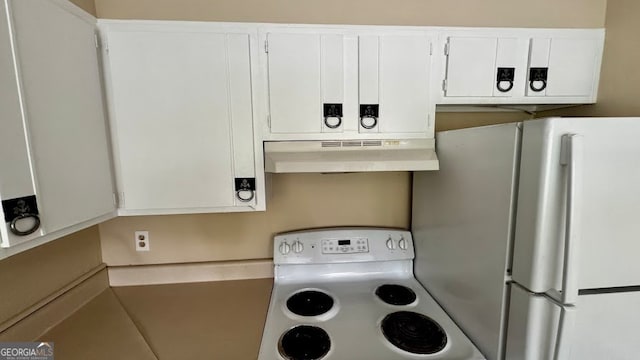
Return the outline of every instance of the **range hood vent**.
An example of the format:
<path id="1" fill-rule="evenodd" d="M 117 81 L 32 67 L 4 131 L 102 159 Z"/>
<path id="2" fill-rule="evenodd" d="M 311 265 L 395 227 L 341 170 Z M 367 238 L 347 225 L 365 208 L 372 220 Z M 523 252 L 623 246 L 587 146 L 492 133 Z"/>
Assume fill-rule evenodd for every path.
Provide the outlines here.
<path id="1" fill-rule="evenodd" d="M 379 147 L 383 145 L 383 142 L 380 140 L 374 140 L 356 141 L 351 140 L 347 141 L 322 141 L 320 146 L 324 148 L 326 147 L 330 147 L 334 148 L 339 147 L 354 147 L 373 146 L 377 146 Z"/>
<path id="2" fill-rule="evenodd" d="M 439 162 L 435 152 L 435 143 L 433 139 L 412 139 L 410 140 L 359 140 L 337 141 L 283 141 L 265 142 L 265 170 L 272 173 L 357 172 L 390 171 L 422 171 L 439 169 Z"/>

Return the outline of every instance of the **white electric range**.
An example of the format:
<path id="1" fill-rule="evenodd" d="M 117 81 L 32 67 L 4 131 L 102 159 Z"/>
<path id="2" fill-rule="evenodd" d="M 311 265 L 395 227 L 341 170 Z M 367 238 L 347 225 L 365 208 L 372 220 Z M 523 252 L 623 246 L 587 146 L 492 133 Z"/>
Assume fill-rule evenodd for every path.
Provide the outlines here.
<path id="1" fill-rule="evenodd" d="M 351 359 L 374 360 L 426 359 L 433 360 L 482 360 L 483 356 L 413 276 L 414 249 L 411 232 L 391 229 L 371 228 L 334 228 L 318 230 L 287 233 L 276 236 L 274 240 L 274 257 L 275 269 L 274 284 L 258 360 L 347 360 Z"/>

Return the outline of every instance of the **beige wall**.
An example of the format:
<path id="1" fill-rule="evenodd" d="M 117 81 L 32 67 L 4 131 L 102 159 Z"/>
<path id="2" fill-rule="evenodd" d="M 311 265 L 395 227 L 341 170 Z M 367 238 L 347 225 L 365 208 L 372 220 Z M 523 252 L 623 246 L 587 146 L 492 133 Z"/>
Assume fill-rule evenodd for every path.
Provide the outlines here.
<path id="1" fill-rule="evenodd" d="M 95 226 L 87 229 L 2 260 L 0 264 L 0 286 L 3 294 L 0 298 L 0 324 L 17 315 L 65 286 L 102 263 L 98 227 Z"/>
<path id="2" fill-rule="evenodd" d="M 410 173 L 365 173 L 328 175 L 316 174 L 295 174 L 274 176 L 272 196 L 264 213 L 183 215 L 175 216 L 122 217 L 100 225 L 100 231 L 104 261 L 109 265 L 150 264 L 268 258 L 272 255 L 271 240 L 273 233 L 311 227 L 353 225 L 408 227 L 410 220 Z M 604 27 L 606 0 L 546 0 L 534 2 L 521 0 L 405 0 L 391 2 L 384 0 L 240 0 L 232 1 L 210 0 L 96 0 L 97 15 L 101 18 L 179 20 L 315 23 L 478 26 L 549 27 Z M 531 117 L 523 113 L 441 113 L 436 117 L 437 130 L 522 120 Z M 137 230 L 150 230 L 151 252 L 134 252 L 133 232 Z"/>
<path id="3" fill-rule="evenodd" d="M 103 259 L 109 265 L 149 264 L 270 258 L 272 254 L 272 237 L 274 233 L 312 227 L 364 225 L 408 228 L 410 216 L 410 174 L 406 172 L 326 174 L 286 174 L 274 175 L 266 212 L 132 217 L 120 217 L 100 225 Z M 136 230 L 149 230 L 151 252 L 135 252 L 133 236 Z"/>
<path id="4" fill-rule="evenodd" d="M 96 0 L 96 7 L 99 18 L 223 21 L 360 24 L 434 25 L 540 27 L 602 27 L 604 23 L 606 0 L 542 0 L 536 1 L 514 0 L 347 0 L 147 0 Z"/>
<path id="5" fill-rule="evenodd" d="M 89 13 L 95 16 L 97 15 L 96 10 L 95 4 L 94 0 L 68 0 L 71 2 L 75 4 Z"/>

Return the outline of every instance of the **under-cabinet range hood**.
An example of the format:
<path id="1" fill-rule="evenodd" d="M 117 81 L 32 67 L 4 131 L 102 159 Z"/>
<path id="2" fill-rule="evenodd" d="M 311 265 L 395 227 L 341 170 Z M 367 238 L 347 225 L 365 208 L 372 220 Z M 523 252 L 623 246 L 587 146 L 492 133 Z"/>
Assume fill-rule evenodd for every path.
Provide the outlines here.
<path id="1" fill-rule="evenodd" d="M 276 141 L 264 143 L 265 157 L 265 171 L 272 173 L 309 173 L 399 171 L 416 171 L 439 170 L 439 162 L 435 152 L 435 139 L 412 139 L 410 140 L 365 140 L 331 141 Z"/>

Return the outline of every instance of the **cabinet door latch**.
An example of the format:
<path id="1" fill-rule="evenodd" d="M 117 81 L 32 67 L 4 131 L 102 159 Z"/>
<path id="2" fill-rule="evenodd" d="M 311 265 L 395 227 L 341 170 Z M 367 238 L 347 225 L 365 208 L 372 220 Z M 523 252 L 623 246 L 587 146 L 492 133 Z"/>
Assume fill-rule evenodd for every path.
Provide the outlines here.
<path id="1" fill-rule="evenodd" d="M 5 222 L 9 224 L 10 231 L 17 236 L 25 236 L 33 233 L 40 228 L 40 219 L 37 200 L 35 195 L 30 195 L 17 198 L 2 200 L 2 210 L 3 208 Z M 32 219 L 26 223 L 30 225 L 26 228 L 22 230 L 18 223 L 26 219 Z"/>
<path id="2" fill-rule="evenodd" d="M 242 202 L 248 202 L 252 201 L 255 197 L 256 189 L 256 183 L 255 178 L 234 178 L 235 188 L 235 194 L 237 199 Z"/>

